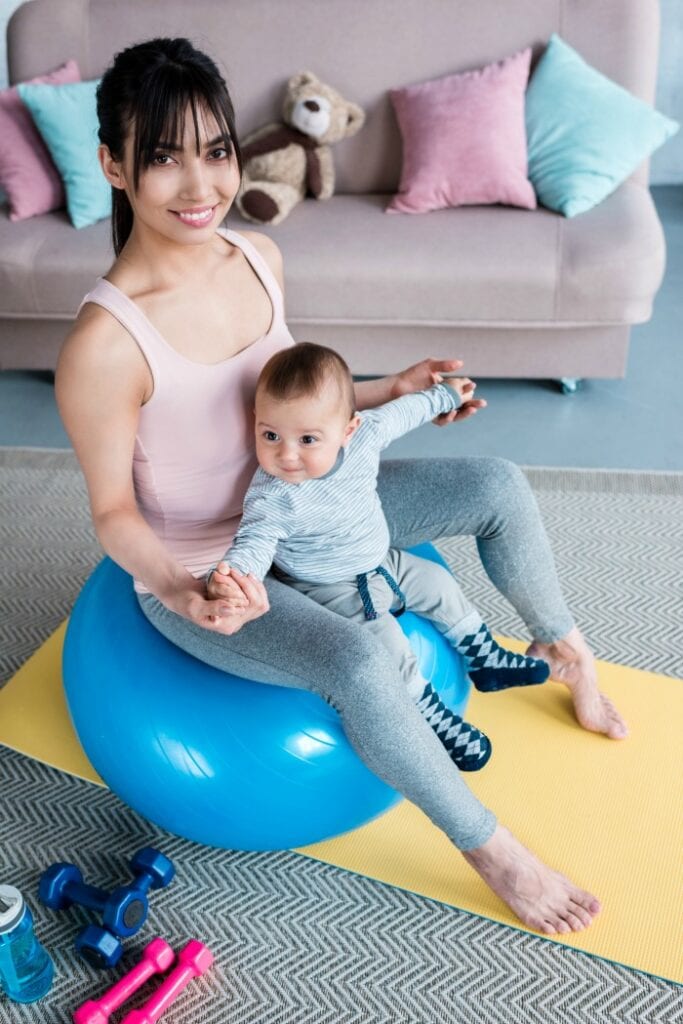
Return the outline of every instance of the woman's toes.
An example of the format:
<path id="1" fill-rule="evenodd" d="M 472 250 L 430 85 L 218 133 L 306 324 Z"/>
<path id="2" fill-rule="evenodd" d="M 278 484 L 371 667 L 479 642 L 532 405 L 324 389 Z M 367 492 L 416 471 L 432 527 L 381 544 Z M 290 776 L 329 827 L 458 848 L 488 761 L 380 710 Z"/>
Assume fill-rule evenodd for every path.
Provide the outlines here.
<path id="1" fill-rule="evenodd" d="M 592 923 L 592 915 L 582 906 L 576 903 L 574 903 L 571 908 L 571 912 L 577 919 L 580 923 L 582 928 L 587 927 Z"/>
<path id="2" fill-rule="evenodd" d="M 582 890 L 577 890 L 571 894 L 571 908 L 572 912 L 579 915 L 586 924 L 590 924 L 592 920 L 601 910 L 601 904 L 599 900 L 591 894 Z"/>
<path id="3" fill-rule="evenodd" d="M 591 916 L 591 917 L 597 915 L 602 909 L 600 901 L 590 893 L 585 892 L 581 892 L 579 896 L 576 900 Z"/>
<path id="4" fill-rule="evenodd" d="M 600 904 L 592 895 L 585 891 L 568 886 L 566 891 L 557 891 L 555 903 L 542 915 L 543 921 L 542 930 L 548 933 L 548 928 L 555 934 L 565 934 L 582 930 L 590 925 L 594 915 L 600 910 Z"/>
<path id="5" fill-rule="evenodd" d="M 559 916 L 555 914 L 548 914 L 543 922 L 543 931 L 547 934 L 565 934 L 570 932 L 571 930 L 570 926 Z"/>
<path id="6" fill-rule="evenodd" d="M 570 909 L 567 909 L 564 914 L 564 918 L 571 931 L 582 931 L 585 925 L 581 918 Z"/>
<path id="7" fill-rule="evenodd" d="M 602 733 L 613 739 L 624 739 L 628 734 L 627 726 L 611 700 L 598 692 L 584 692 L 576 689 L 571 691 L 577 718 L 580 724 L 587 730 Z"/>
<path id="8" fill-rule="evenodd" d="M 611 738 L 624 738 L 628 736 L 628 728 L 612 701 L 603 695 L 601 695 L 603 705 L 608 722 L 608 733 Z"/>

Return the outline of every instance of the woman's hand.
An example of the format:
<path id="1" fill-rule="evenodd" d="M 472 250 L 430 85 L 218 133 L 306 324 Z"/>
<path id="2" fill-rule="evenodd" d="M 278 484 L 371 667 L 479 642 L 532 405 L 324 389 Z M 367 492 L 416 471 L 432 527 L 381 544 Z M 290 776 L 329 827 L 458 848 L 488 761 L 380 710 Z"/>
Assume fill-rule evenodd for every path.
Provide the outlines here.
<path id="1" fill-rule="evenodd" d="M 246 622 L 259 617 L 270 609 L 266 589 L 262 582 L 249 574 L 245 575 L 235 568 L 231 568 L 226 562 L 221 562 L 212 574 L 206 589 L 208 599 L 217 601 L 219 605 L 217 613 L 211 616 L 211 625 L 220 632 L 234 633 Z"/>
<path id="2" fill-rule="evenodd" d="M 243 576 L 233 569 L 228 569 L 228 574 L 214 572 L 211 583 L 217 596 L 207 596 L 204 580 L 189 577 L 186 583 L 174 590 L 171 594 L 158 596 L 165 606 L 175 613 L 204 628 L 227 635 L 235 634 L 247 621 L 257 618 L 270 609 L 265 588 L 261 582 L 250 576 Z"/>
<path id="3" fill-rule="evenodd" d="M 444 426 L 456 420 L 460 421 L 468 418 L 487 405 L 484 399 L 475 399 L 473 395 L 476 385 L 467 378 L 456 378 L 448 380 L 447 375 L 451 376 L 464 365 L 461 360 L 439 360 L 428 358 L 411 366 L 395 375 L 391 397 L 396 398 L 422 390 L 444 381 L 456 390 L 462 398 L 462 404 L 458 409 L 436 417 L 433 422 L 439 426 Z"/>

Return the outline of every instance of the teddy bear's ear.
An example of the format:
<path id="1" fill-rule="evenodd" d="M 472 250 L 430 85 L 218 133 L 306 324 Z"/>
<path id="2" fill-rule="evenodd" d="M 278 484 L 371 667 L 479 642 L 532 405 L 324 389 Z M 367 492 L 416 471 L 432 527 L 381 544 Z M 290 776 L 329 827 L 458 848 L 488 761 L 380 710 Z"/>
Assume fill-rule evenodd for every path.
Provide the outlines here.
<path id="1" fill-rule="evenodd" d="M 347 103 L 347 117 L 348 115 L 347 128 L 345 134 L 347 138 L 357 133 L 364 124 L 365 114 L 363 110 L 358 105 L 351 103 Z"/>
<path id="2" fill-rule="evenodd" d="M 306 85 L 315 83 L 319 81 L 316 75 L 309 71 L 304 71 L 296 74 L 291 77 L 288 82 L 288 90 L 294 90 Z"/>

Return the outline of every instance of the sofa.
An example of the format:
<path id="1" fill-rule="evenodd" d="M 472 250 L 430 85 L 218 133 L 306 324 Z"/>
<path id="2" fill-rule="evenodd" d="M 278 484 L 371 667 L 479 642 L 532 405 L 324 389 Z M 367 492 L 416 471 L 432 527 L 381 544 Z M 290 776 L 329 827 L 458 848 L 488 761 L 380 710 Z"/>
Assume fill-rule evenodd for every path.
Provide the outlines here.
<path id="1" fill-rule="evenodd" d="M 630 326 L 647 321 L 664 271 L 664 237 L 649 190 L 646 163 L 597 207 L 571 220 L 543 208 L 529 210 L 500 206 L 468 206 L 417 215 L 385 215 L 388 196 L 397 190 L 401 166 L 401 140 L 388 89 L 485 65 L 532 44 L 535 61 L 555 31 L 596 68 L 644 100 L 654 101 L 660 16 L 656 0 L 519 0 L 510 6 L 496 0 L 194 0 L 32 0 L 14 12 L 7 33 L 9 82 L 23 81 L 75 57 L 84 79 L 99 77 L 116 50 L 154 35 L 186 35 L 215 58 L 225 73 L 237 111 L 239 136 L 280 117 L 284 83 L 296 70 L 311 69 L 367 111 L 361 133 L 334 146 L 337 192 L 329 201 L 304 200 L 280 226 L 265 228 L 285 254 L 287 319 L 298 340 L 316 340 L 339 349 L 356 375 L 382 375 L 427 356 L 463 358 L 467 374 L 479 377 L 569 378 L 618 377 L 625 375 Z M 76 231 L 63 210 L 14 223 L 0 211 L 0 369 L 51 369 L 80 300 L 98 274 L 105 273 L 113 258 L 107 220 Z M 231 213 L 228 224 L 237 230 L 254 228 Z"/>

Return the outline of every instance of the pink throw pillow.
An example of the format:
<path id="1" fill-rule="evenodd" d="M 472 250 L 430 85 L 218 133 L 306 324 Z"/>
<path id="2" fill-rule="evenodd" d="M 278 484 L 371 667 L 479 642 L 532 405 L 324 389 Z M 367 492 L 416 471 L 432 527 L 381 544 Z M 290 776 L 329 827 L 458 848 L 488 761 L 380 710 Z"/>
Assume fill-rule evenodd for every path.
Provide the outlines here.
<path id="1" fill-rule="evenodd" d="M 9 200 L 11 220 L 16 221 L 51 211 L 65 206 L 65 196 L 61 178 L 27 108 L 21 100 L 15 87 L 0 91 L 0 186 L 5 192 Z M 81 78 L 79 69 L 74 59 L 69 61 L 51 73 L 31 79 L 30 84 L 65 84 L 79 82 Z"/>
<path id="2" fill-rule="evenodd" d="M 390 202 L 386 212 L 420 213 L 452 206 L 499 203 L 531 209 L 536 207 L 535 191 L 527 177 L 527 150 L 525 120 L 525 92 L 529 74 L 531 52 L 529 48 L 508 58 L 475 71 L 456 74 L 390 92 L 403 140 L 403 161 L 399 192 Z"/>

